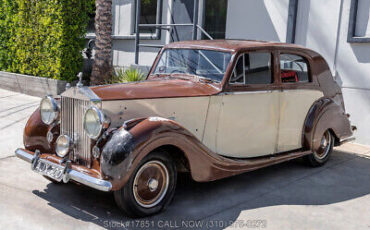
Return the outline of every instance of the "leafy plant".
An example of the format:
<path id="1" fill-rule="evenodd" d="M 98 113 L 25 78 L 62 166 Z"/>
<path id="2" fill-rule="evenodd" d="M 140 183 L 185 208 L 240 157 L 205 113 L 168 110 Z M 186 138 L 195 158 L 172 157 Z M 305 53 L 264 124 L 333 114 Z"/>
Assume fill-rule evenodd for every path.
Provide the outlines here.
<path id="1" fill-rule="evenodd" d="M 0 0 L 0 70 L 70 81 L 74 80 L 77 74 L 81 69 L 83 62 L 82 51 L 85 44 L 85 36 L 90 13 L 93 12 L 94 0 Z"/>
<path id="2" fill-rule="evenodd" d="M 140 81 L 144 80 L 144 74 L 139 70 L 134 68 L 130 68 L 125 70 L 121 68 L 115 70 L 111 80 L 107 82 L 108 84 L 121 83 L 133 82 Z"/>

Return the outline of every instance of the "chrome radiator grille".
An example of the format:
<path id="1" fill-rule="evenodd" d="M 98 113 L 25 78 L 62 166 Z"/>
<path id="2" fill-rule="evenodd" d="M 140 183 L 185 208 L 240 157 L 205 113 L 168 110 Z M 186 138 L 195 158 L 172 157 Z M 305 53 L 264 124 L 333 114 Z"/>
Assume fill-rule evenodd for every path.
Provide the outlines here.
<path id="1" fill-rule="evenodd" d="M 90 167 L 91 165 L 91 139 L 87 135 L 83 127 L 83 118 L 85 111 L 90 107 L 90 101 L 88 101 L 72 98 L 62 97 L 61 102 L 61 135 L 67 135 L 74 141 L 75 145 L 74 149 L 70 152 L 70 160 L 78 163 L 82 165 Z"/>

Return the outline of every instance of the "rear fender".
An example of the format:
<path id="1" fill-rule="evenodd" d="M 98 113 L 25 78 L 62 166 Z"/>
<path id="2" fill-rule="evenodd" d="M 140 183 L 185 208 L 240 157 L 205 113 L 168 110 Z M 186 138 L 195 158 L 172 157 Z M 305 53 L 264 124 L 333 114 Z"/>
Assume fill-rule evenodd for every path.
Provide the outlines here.
<path id="1" fill-rule="evenodd" d="M 335 136 L 339 141 L 345 138 L 352 136 L 351 123 L 346 115 L 342 105 L 337 103 L 333 100 L 328 98 L 321 98 L 314 103 L 310 109 L 305 122 L 303 132 L 303 148 L 314 151 L 320 146 L 320 143 L 323 133 L 328 130 L 332 131 Z"/>

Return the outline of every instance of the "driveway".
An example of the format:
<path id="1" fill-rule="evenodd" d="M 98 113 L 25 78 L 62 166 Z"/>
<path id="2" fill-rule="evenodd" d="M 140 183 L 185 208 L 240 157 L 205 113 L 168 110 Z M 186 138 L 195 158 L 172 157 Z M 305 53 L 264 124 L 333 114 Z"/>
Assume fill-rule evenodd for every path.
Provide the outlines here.
<path id="1" fill-rule="evenodd" d="M 222 180 L 208 183 L 198 183 L 191 180 L 187 174 L 180 175 L 174 200 L 166 211 L 153 217 L 135 220 L 123 216 L 115 205 L 112 194 L 97 191 L 73 184 L 56 185 L 31 171 L 28 163 L 14 157 L 13 150 L 22 145 L 22 132 L 28 117 L 38 105 L 40 99 L 0 89 L 0 219 L 1 229 L 146 229 L 150 228 L 161 229 L 199 229 L 239 229 L 243 228 L 264 229 L 370 229 L 370 148 L 349 143 L 336 150 L 327 165 L 320 168 L 310 168 L 300 159 Z"/>

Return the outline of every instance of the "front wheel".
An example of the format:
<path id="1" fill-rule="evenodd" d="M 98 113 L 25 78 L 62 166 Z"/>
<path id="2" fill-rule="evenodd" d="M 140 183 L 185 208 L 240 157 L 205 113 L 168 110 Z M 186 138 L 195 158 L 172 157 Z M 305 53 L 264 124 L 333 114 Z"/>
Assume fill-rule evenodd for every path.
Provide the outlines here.
<path id="1" fill-rule="evenodd" d="M 308 163 L 312 166 L 315 167 L 321 166 L 325 164 L 328 161 L 333 150 L 334 144 L 334 137 L 328 129 L 323 135 L 321 139 L 319 148 L 317 150 L 313 151 L 313 153 L 307 156 Z"/>
<path id="2" fill-rule="evenodd" d="M 176 185 L 177 175 L 176 167 L 174 163 L 166 152 L 154 152 L 144 158 L 141 164 L 137 168 L 125 186 L 119 190 L 114 192 L 115 200 L 119 208 L 123 210 L 126 215 L 133 217 L 141 217 L 153 215 L 165 209 L 171 201 L 174 195 Z"/>

